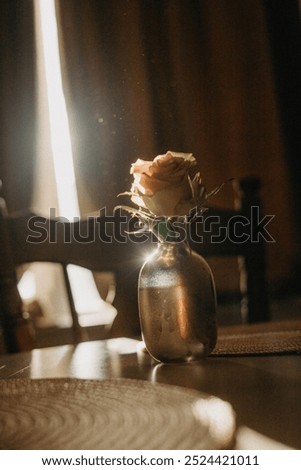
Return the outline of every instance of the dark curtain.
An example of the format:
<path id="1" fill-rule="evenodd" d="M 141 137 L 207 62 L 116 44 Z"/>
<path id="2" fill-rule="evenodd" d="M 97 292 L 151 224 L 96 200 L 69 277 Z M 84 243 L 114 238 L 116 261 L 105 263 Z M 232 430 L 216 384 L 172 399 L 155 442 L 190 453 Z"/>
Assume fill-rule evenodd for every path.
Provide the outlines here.
<path id="1" fill-rule="evenodd" d="M 33 2 L 29 0 L 19 0 L 15 1 L 5 0 L 0 2 L 0 99 L 1 103 L 0 110 L 0 178 L 2 182 L 2 194 L 6 199 L 9 210 L 15 210 L 30 207 L 33 176 L 35 145 L 35 62 Z"/>
<path id="2" fill-rule="evenodd" d="M 294 265 L 295 273 L 295 279 L 298 279 L 298 284 L 301 274 L 301 249 L 300 245 L 301 237 L 301 144 L 300 134 L 301 132 L 300 123 L 301 95 L 300 91 L 301 77 L 301 70 L 300 13 L 300 2 L 296 0 L 286 2 L 284 7 L 282 0 L 264 0 L 264 5 L 268 31 L 272 62 L 275 80 L 275 85 L 277 92 L 277 98 L 282 132 L 285 145 L 284 148 L 285 156 L 289 170 L 291 188 L 293 197 L 292 200 L 296 233 L 299 243 L 297 254 Z"/>
<path id="3" fill-rule="evenodd" d="M 129 166 L 138 157 L 149 159 L 168 150 L 193 152 L 197 158 L 207 186 L 211 187 L 228 178 L 256 174 L 263 180 L 262 194 L 265 212 L 277 215 L 269 228 L 277 243 L 269 245 L 269 275 L 272 280 L 287 276 L 297 251 L 296 229 L 290 167 L 285 146 L 286 142 L 280 104 L 273 50 L 274 40 L 270 23 L 272 2 L 256 0 L 66 0 L 57 2 L 65 80 L 65 89 L 69 111 L 78 183 L 83 213 L 106 206 L 110 210 L 118 203 L 117 194 L 130 188 Z M 286 12 L 285 30 L 290 30 L 296 0 L 278 3 L 278 16 Z M 228 186 L 216 199 L 217 205 L 232 206 L 233 192 Z M 284 32 L 282 48 L 283 52 L 290 46 Z M 224 273 L 223 281 L 226 285 L 231 277 Z M 290 82 L 281 86 L 291 87 Z"/>

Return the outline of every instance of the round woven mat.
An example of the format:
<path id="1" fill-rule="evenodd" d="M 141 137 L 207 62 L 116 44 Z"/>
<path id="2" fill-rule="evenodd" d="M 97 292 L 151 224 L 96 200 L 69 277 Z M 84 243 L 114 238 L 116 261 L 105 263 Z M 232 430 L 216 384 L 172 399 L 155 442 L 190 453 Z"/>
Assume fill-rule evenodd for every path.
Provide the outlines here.
<path id="1" fill-rule="evenodd" d="M 100 381 L 73 379 L 10 379 L 0 381 L 0 449 L 7 449 L 124 449 L 218 449 L 229 448 L 233 443 L 235 431 L 235 418 L 233 410 L 229 404 L 217 398 L 201 394 L 195 391 L 173 386 L 128 379 L 116 379 Z"/>

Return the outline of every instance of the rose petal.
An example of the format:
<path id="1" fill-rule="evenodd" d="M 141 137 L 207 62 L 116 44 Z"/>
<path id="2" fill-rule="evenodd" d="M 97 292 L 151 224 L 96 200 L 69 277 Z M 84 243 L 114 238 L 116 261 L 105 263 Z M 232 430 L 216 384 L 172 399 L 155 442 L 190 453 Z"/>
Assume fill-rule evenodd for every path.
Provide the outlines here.
<path id="1" fill-rule="evenodd" d="M 161 159 L 165 157 L 171 158 L 175 157 L 176 158 L 180 158 L 184 160 L 189 161 L 193 163 L 196 163 L 196 160 L 192 153 L 184 153 L 180 152 L 168 151 L 167 153 L 162 155 L 157 155 L 159 156 L 155 157 L 154 161 L 158 159 Z"/>
<path id="2" fill-rule="evenodd" d="M 137 173 L 148 173 L 149 171 L 149 169 L 153 163 L 152 161 L 145 161 L 141 159 L 137 159 L 137 161 L 131 165 L 130 173 L 132 174 Z"/>
<path id="3" fill-rule="evenodd" d="M 163 190 L 166 186 L 170 185 L 168 182 L 153 178 L 145 174 L 135 174 L 134 177 L 134 184 L 137 189 L 141 194 L 151 196 L 158 191 Z"/>
<path id="4" fill-rule="evenodd" d="M 185 215 L 185 212 L 177 213 L 177 206 L 183 201 L 191 201 L 192 196 L 190 187 L 188 181 L 187 181 L 185 185 L 181 184 L 180 185 L 170 186 L 161 190 L 157 192 L 152 196 L 141 195 L 145 205 L 154 215 L 159 216 L 163 216 L 168 217 L 180 215 Z M 193 203 L 189 203 L 189 206 L 193 206 Z"/>

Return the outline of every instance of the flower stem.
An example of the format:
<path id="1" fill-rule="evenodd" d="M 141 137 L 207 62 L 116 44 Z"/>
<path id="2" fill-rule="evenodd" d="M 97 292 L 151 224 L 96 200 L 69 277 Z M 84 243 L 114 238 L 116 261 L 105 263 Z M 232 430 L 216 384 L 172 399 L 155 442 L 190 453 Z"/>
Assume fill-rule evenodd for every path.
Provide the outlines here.
<path id="1" fill-rule="evenodd" d="M 160 242 L 177 242 L 181 241 L 181 239 L 179 231 L 174 227 L 171 219 L 167 218 L 159 220 L 155 225 L 154 223 L 152 230 L 153 232 Z"/>

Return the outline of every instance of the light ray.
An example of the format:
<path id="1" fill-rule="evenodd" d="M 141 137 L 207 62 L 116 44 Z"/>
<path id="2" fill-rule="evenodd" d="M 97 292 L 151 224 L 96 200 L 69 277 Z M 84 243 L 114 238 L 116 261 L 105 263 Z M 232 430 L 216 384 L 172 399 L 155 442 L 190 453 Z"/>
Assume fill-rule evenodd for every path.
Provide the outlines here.
<path id="1" fill-rule="evenodd" d="M 45 92 L 46 98 L 45 103 L 40 104 L 41 113 L 40 118 L 49 123 L 51 154 L 54 168 L 55 190 L 57 198 L 59 216 L 65 217 L 70 220 L 80 216 L 80 211 L 77 191 L 67 110 L 63 88 L 57 25 L 55 6 L 55 0 L 35 0 L 36 30 L 39 51 L 38 58 L 39 80 L 45 80 Z M 93 313 L 93 324 L 109 323 L 116 311 L 113 307 L 109 308 L 110 314 L 108 320 L 106 305 L 99 295 L 91 272 L 75 266 L 69 265 L 68 272 L 70 279 L 71 287 L 75 294 L 75 306 L 79 315 Z M 83 321 L 86 325 L 90 320 L 86 317 Z M 98 318 L 95 323 L 95 313 Z"/>

